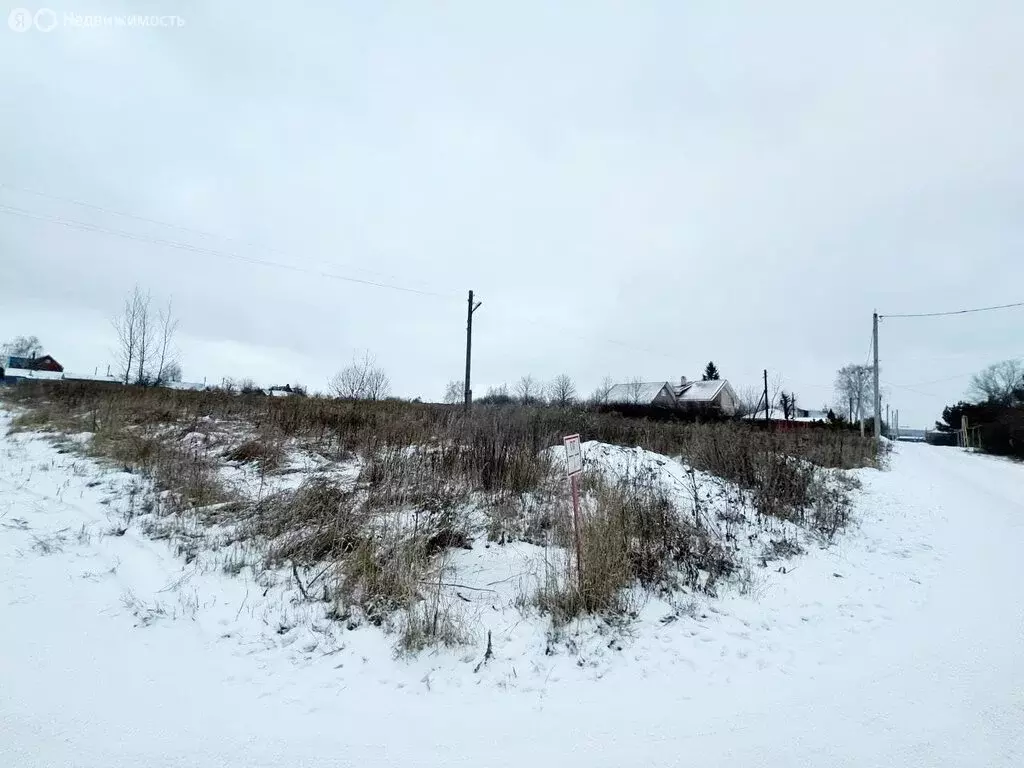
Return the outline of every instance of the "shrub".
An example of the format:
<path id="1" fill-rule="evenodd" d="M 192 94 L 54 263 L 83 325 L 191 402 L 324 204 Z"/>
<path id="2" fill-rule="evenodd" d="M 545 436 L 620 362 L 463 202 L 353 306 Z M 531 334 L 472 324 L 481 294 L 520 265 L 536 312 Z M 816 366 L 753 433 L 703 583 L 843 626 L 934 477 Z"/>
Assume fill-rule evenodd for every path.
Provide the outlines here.
<path id="1" fill-rule="evenodd" d="M 657 591 L 668 591 L 683 585 L 712 593 L 718 580 L 735 572 L 737 566 L 729 552 L 698 524 L 692 510 L 680 509 L 663 490 L 637 478 L 612 484 L 590 477 L 588 485 L 595 489 L 591 497 L 592 507 L 582 515 L 581 539 L 583 562 L 581 570 L 574 557 L 567 557 L 557 568 L 550 568 L 536 598 L 537 606 L 551 614 L 556 625 L 583 613 L 617 613 L 625 610 L 628 590 L 635 586 Z M 574 534 L 567 522 L 555 526 L 556 540 L 568 552 L 575 552 Z"/>

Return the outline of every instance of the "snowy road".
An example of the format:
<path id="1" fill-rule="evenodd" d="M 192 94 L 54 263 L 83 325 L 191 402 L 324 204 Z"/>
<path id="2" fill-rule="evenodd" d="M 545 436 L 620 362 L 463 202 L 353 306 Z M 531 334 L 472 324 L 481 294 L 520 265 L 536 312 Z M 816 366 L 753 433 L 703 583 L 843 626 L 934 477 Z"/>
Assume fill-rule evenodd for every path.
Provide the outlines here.
<path id="1" fill-rule="evenodd" d="M 568 658 L 524 662 L 512 680 L 462 674 L 445 684 L 442 669 L 427 680 L 403 662 L 375 665 L 349 653 L 298 665 L 280 648 L 244 644 L 245 627 L 224 618 L 206 620 L 208 603 L 235 599 L 233 581 L 215 596 L 196 592 L 196 616 L 141 624 L 126 607 L 125 593 L 155 590 L 181 572 L 182 564 L 163 544 L 132 535 L 100 536 L 106 511 L 89 467 L 37 440 L 0 438 L 0 765 L 20 768 L 150 766 L 491 766 L 757 765 L 762 766 L 1024 766 L 1024 605 L 1020 561 L 1024 546 L 1024 466 L 941 448 L 902 443 L 888 473 L 866 473 L 860 525 L 838 546 L 799 559 L 784 586 L 755 596 L 725 598 L 721 613 L 640 634 L 597 679 Z"/>

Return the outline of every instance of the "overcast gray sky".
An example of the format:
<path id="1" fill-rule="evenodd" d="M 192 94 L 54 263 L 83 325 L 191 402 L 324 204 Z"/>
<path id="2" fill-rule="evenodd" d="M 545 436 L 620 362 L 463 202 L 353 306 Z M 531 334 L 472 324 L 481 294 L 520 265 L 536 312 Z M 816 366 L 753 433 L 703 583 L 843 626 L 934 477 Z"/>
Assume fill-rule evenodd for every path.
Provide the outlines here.
<path id="1" fill-rule="evenodd" d="M 176 304 L 186 380 L 252 377 L 266 385 L 298 380 L 316 390 L 355 353 L 370 348 L 392 377 L 395 393 L 432 399 L 462 375 L 466 289 L 483 301 L 474 325 L 474 391 L 531 374 L 543 380 L 566 371 L 587 392 L 607 373 L 617 380 L 695 377 L 710 358 L 738 388 L 758 384 L 764 367 L 809 408 L 831 401 L 835 369 L 868 358 L 872 312 L 921 312 L 1024 301 L 1024 5 L 1018 2 L 478 2 L 85 2 L 50 3 L 58 24 L 52 31 L 0 29 L 0 337 L 34 333 L 70 369 L 104 368 L 114 358 L 110 317 L 135 283 Z M 1024 309 L 948 318 L 882 322 L 882 380 L 905 425 L 927 425 L 966 390 L 969 372 L 1001 358 L 1024 356 Z M 66 24 L 65 14 L 176 14 L 184 26 L 88 29 Z M 27 189 L 231 238 L 216 239 L 31 194 Z M 426 295 L 331 279 L 320 272 L 441 294 Z M 301 273 L 230 258 L 229 254 L 299 266 Z M 133 238 L 63 226 L 54 219 L 92 224 Z M 156 239 L 182 242 L 205 252 L 152 243 Z"/>

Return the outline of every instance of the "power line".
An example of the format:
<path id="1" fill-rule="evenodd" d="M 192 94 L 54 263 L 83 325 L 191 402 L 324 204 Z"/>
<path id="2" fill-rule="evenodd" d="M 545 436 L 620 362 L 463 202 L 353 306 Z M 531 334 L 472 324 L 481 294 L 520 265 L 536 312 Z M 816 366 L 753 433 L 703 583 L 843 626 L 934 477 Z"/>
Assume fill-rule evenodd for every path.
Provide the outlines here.
<path id="1" fill-rule="evenodd" d="M 894 387 L 900 389 L 909 391 L 921 396 L 937 399 L 946 399 L 946 395 L 939 395 L 922 391 L 910 386 L 894 384 L 886 382 L 884 386 L 889 387 Z"/>
<path id="2" fill-rule="evenodd" d="M 963 378 L 971 375 L 976 372 L 967 372 L 939 379 L 922 382 L 915 382 L 911 384 L 900 384 L 888 383 L 888 385 L 903 388 L 910 388 L 920 386 L 926 386 L 948 382 Z"/>
<path id="3" fill-rule="evenodd" d="M 985 307 L 942 312 L 903 314 L 895 314 L 879 315 L 879 318 L 917 318 L 947 316 L 967 314 L 1012 308 L 1020 307 L 1024 307 L 1024 302 L 1018 302 L 1014 303 Z"/>
<path id="4" fill-rule="evenodd" d="M 243 239 L 190 227 L 158 219 L 109 208 L 74 198 L 61 196 L 26 187 L 0 182 L 0 189 L 30 194 L 42 198 L 77 206 L 108 215 L 121 217 L 140 222 L 158 226 L 201 237 L 239 245 L 279 256 L 288 256 L 288 254 L 276 248 Z M 333 262 L 313 259 L 314 262 L 332 267 L 344 266 L 345 269 L 351 269 L 373 275 L 377 275 L 394 279 L 396 275 L 352 265 L 339 265 Z M 452 292 L 452 296 L 458 295 Z"/>
<path id="5" fill-rule="evenodd" d="M 449 298 L 455 294 L 445 294 L 375 281 L 345 276 L 211 248 L 184 242 L 119 230 L 63 217 L 0 204 L 0 212 L 54 224 L 81 231 L 110 235 L 148 244 L 179 249 L 198 254 L 236 260 L 255 265 L 282 269 L 364 285 L 395 290 L 440 298 Z M 144 217 L 107 210 L 102 207 L 27 190 L 35 194 L 82 205 L 89 208 L 205 236 L 227 240 L 231 239 Z M 668 359 L 676 359 L 666 353 L 616 340 L 588 337 L 563 331 L 562 336 L 570 336 L 585 342 L 612 345 Z M 525 322 L 550 330 L 552 326 L 543 324 L 530 318 L 520 318 Z M 0 187 L 7 188 L 11 187 L 0 183 Z"/>
<path id="6" fill-rule="evenodd" d="M 183 250 L 197 254 L 236 260 L 260 266 L 277 268 L 364 285 L 447 299 L 454 295 L 422 290 L 393 284 L 351 277 L 305 268 L 300 266 L 247 256 L 234 252 L 224 251 L 175 240 L 156 237 L 106 227 L 63 217 L 0 204 L 0 212 L 63 226 L 75 230 L 109 235 L 144 243 Z M 231 241 L 232 239 L 144 217 L 109 210 L 98 206 L 27 190 L 34 194 L 68 202 L 96 210 L 205 236 Z M 668 359 L 677 359 L 666 353 L 616 340 L 588 337 L 563 331 L 562 336 L 570 336 L 584 342 L 612 345 Z M 550 330 L 551 326 L 529 318 L 520 318 L 525 322 Z M 0 188 L 12 188 L 8 185 L 0 183 Z M 266 247 L 266 250 L 282 253 Z"/>
<path id="7" fill-rule="evenodd" d="M 60 225 L 75 230 L 104 234 L 154 245 L 178 249 L 202 255 L 235 260 L 266 267 L 278 268 L 311 275 L 379 288 L 390 289 L 410 293 L 447 299 L 452 296 L 431 291 L 427 291 L 393 284 L 351 277 L 279 262 L 247 256 L 241 254 L 198 246 L 183 242 L 147 236 L 121 230 L 117 230 L 71 219 L 36 212 L 0 204 L 0 212 Z"/>

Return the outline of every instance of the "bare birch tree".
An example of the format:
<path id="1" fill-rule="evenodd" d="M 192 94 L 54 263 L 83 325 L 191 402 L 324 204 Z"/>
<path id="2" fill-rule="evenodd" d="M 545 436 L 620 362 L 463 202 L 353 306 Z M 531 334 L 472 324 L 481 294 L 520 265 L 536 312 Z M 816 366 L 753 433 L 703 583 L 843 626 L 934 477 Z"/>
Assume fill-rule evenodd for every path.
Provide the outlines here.
<path id="1" fill-rule="evenodd" d="M 137 345 L 136 358 L 136 374 L 134 378 L 136 384 L 145 386 L 151 383 L 150 379 L 154 340 L 154 326 L 150 312 L 151 298 L 148 292 L 143 296 L 136 287 L 136 294 L 139 307 L 137 314 L 137 326 L 136 341 Z"/>
<path id="2" fill-rule="evenodd" d="M 151 307 L 151 295 L 137 286 L 125 300 L 121 310 L 111 321 L 117 336 L 117 352 L 119 363 L 119 375 L 125 385 L 132 383 L 139 385 L 161 384 L 171 379 L 170 374 L 181 375 L 174 342 L 179 322 L 173 315 L 171 302 L 154 316 Z"/>
<path id="3" fill-rule="evenodd" d="M 180 380 L 181 370 L 175 346 L 175 338 L 179 323 L 173 314 L 171 301 L 154 315 L 151 308 L 151 295 L 137 286 L 125 300 L 121 310 L 112 320 L 117 339 L 117 353 L 119 364 L 119 375 L 124 384 L 157 385 L 173 380 Z"/>
<path id="4" fill-rule="evenodd" d="M 181 376 L 180 364 L 177 358 L 177 352 L 174 346 L 174 341 L 179 322 L 173 315 L 172 308 L 172 301 L 168 301 L 166 308 L 159 311 L 157 319 L 158 323 L 157 332 L 157 364 L 153 384 L 160 385 L 173 381 L 180 380 Z"/>
<path id="5" fill-rule="evenodd" d="M 117 351 L 120 368 L 120 375 L 125 385 L 130 383 L 133 375 L 133 371 L 137 369 L 140 349 L 140 336 L 141 314 L 147 311 L 149 298 L 136 286 L 130 296 L 125 299 L 122 309 L 111 321 L 117 336 L 118 346 Z"/>

